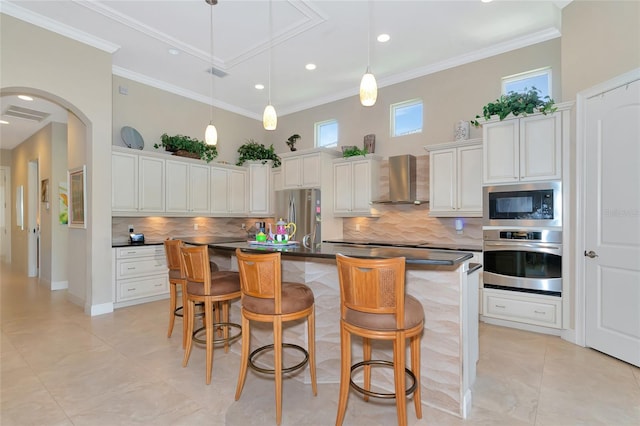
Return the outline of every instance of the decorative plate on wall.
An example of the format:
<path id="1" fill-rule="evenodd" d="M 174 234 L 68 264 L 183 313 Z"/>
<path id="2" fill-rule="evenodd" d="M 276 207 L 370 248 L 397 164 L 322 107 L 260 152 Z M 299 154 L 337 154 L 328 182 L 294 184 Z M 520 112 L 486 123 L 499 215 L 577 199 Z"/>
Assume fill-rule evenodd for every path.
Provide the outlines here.
<path id="1" fill-rule="evenodd" d="M 133 149 L 137 149 L 142 150 L 144 146 L 144 142 L 142 136 L 137 130 L 132 127 L 128 126 L 124 126 L 121 130 L 121 136 L 126 146 Z"/>

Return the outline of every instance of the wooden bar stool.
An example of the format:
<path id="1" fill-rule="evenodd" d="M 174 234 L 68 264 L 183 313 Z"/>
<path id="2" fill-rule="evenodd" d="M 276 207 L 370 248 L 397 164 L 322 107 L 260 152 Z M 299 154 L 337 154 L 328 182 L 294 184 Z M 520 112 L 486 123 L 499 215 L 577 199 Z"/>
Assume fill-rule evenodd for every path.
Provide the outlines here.
<path id="1" fill-rule="evenodd" d="M 239 401 L 245 381 L 248 366 L 258 371 L 275 374 L 276 423 L 280 425 L 282 414 L 282 371 L 293 371 L 303 367 L 308 359 L 313 395 L 317 396 L 317 385 L 315 363 L 315 329 L 314 296 L 310 288 L 304 284 L 281 282 L 281 256 L 279 252 L 260 254 L 245 253 L 237 248 L 236 253 L 238 261 L 242 294 L 242 348 L 240 369 L 235 398 Z M 282 322 L 298 320 L 306 317 L 308 328 L 308 352 L 299 346 L 282 342 Z M 250 354 L 250 321 L 269 322 L 273 323 L 274 343 L 257 349 Z M 305 359 L 297 365 L 286 368 L 282 365 L 282 347 L 293 348 L 305 354 Z M 259 368 L 253 364 L 253 357 L 272 347 L 274 352 L 274 369 Z"/>
<path id="2" fill-rule="evenodd" d="M 186 277 L 182 274 L 180 249 L 184 246 L 182 240 L 168 240 L 163 241 L 168 269 L 170 300 L 169 324 L 167 337 L 171 337 L 174 326 L 175 317 L 183 317 L 183 348 L 186 348 L 186 339 L 187 321 L 184 317 L 184 308 L 186 305 Z M 180 286 L 182 301 L 182 306 L 177 307 L 177 287 Z"/>
<path id="3" fill-rule="evenodd" d="M 185 314 L 187 319 L 186 344 L 183 364 L 184 368 L 188 363 L 194 338 L 195 305 L 202 302 L 204 306 L 206 357 L 206 383 L 210 384 L 212 375 L 213 353 L 214 344 L 224 342 L 225 352 L 228 352 L 229 342 L 239 336 L 240 332 L 234 335 L 230 334 L 230 328 L 235 328 L 241 331 L 241 325 L 229 322 L 229 301 L 241 297 L 239 273 L 230 271 L 223 271 L 211 272 L 207 246 L 198 246 L 196 247 L 181 247 L 181 253 L 186 280 L 186 310 Z M 214 313 L 214 303 L 222 306 L 222 322 L 214 323 L 213 317 Z M 223 331 L 223 337 L 218 339 L 214 337 L 215 331 L 220 329 Z"/>
<path id="4" fill-rule="evenodd" d="M 405 258 L 379 259 L 359 259 L 337 254 L 336 258 L 340 285 L 340 299 L 341 373 L 339 399 L 336 425 L 342 425 L 345 414 L 350 386 L 364 394 L 367 401 L 369 396 L 396 399 L 398 424 L 403 426 L 407 425 L 406 396 L 414 392 L 414 402 L 417 418 L 422 418 L 420 372 L 420 339 L 424 324 L 424 311 L 420 302 L 413 297 L 405 294 Z M 371 365 L 393 366 L 394 372 L 395 393 L 379 393 L 371 391 Z M 393 362 L 378 360 L 371 360 L 371 339 L 393 341 Z M 351 366 L 351 333 L 363 338 L 363 361 Z M 353 370 L 364 368 L 364 388 L 357 386 L 352 379 Z M 411 370 L 406 368 L 406 338 L 410 339 Z M 414 381 L 408 389 L 406 388 L 406 374 Z"/>

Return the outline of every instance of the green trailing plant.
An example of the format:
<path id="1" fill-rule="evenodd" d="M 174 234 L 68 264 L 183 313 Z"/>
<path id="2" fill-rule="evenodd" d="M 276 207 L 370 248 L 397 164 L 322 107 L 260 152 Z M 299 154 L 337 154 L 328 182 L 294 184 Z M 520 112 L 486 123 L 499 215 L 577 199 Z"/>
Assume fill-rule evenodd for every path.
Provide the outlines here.
<path id="1" fill-rule="evenodd" d="M 239 166 L 243 165 L 245 161 L 261 161 L 263 165 L 269 160 L 273 161 L 272 167 L 279 167 L 281 163 L 280 157 L 275 153 L 273 144 L 268 148 L 252 139 L 248 139 L 246 143 L 242 145 L 238 148 L 239 158 L 236 164 Z"/>
<path id="2" fill-rule="evenodd" d="M 476 115 L 475 119 L 469 122 L 476 127 L 480 126 L 478 119 L 484 117 L 487 121 L 494 115 L 498 115 L 501 121 L 510 114 L 514 116 L 532 114 L 538 112 L 545 114 L 556 112 L 555 101 L 548 96 L 541 97 L 539 89 L 532 87 L 530 90 L 524 89 L 524 92 L 510 92 L 506 95 L 502 95 L 499 99 L 484 106 L 482 116 Z"/>
<path id="3" fill-rule="evenodd" d="M 216 146 L 208 145 L 203 141 L 183 135 L 179 135 L 170 136 L 165 133 L 161 135 L 161 143 L 154 144 L 154 148 L 158 149 L 162 147 L 171 152 L 185 151 L 192 154 L 195 157 L 209 162 L 218 156 L 218 154 Z"/>
<path id="4" fill-rule="evenodd" d="M 351 147 L 343 150 L 343 158 L 353 157 L 354 156 L 366 156 L 367 152 L 369 151 L 365 148 L 361 149 L 355 146 Z"/>
<path id="5" fill-rule="evenodd" d="M 286 143 L 289 147 L 291 151 L 296 151 L 295 145 L 297 141 L 297 140 L 301 138 L 300 135 L 296 134 L 294 134 L 288 138 L 286 142 Z"/>

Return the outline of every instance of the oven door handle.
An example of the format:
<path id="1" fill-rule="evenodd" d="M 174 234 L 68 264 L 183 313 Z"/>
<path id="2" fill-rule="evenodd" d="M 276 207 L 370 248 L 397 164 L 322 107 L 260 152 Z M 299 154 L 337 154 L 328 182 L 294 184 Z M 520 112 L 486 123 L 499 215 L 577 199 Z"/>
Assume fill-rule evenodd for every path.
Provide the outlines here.
<path id="1" fill-rule="evenodd" d="M 498 250 L 500 248 L 512 250 L 516 250 L 520 248 L 526 248 L 539 249 L 550 250 L 555 251 L 559 253 L 561 252 L 561 247 L 546 244 L 542 243 L 533 244 L 523 243 L 515 243 L 511 244 L 507 243 L 501 243 L 485 242 L 484 247 L 490 251 Z"/>

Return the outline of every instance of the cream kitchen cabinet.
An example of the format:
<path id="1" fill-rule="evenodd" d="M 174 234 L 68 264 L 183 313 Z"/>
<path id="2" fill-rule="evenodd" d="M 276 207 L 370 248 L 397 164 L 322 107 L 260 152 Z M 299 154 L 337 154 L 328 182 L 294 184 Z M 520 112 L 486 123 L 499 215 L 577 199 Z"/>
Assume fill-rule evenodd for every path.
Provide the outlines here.
<path id="1" fill-rule="evenodd" d="M 484 317 L 517 322 L 552 328 L 562 328 L 562 299 L 559 297 L 518 292 L 487 288 L 484 288 L 482 293 L 483 303 L 482 314 Z"/>
<path id="2" fill-rule="evenodd" d="M 183 161 L 166 160 L 166 213 L 177 213 L 190 215 L 197 214 L 208 214 L 210 210 L 209 202 L 210 192 L 210 179 L 209 174 L 210 166 L 206 165 L 194 164 Z"/>
<path id="3" fill-rule="evenodd" d="M 496 118 L 491 120 L 483 125 L 483 161 L 484 167 L 483 184 L 493 184 L 551 180 L 560 180 L 562 176 L 562 156 L 563 140 L 567 139 L 569 120 L 569 113 L 572 103 L 558 104 L 558 110 L 554 113 L 546 115 L 542 114 L 536 114 L 518 118 L 510 118 L 500 121 Z"/>
<path id="4" fill-rule="evenodd" d="M 259 161 L 248 163 L 249 187 L 249 214 L 254 215 L 269 215 L 273 212 L 271 210 L 272 200 L 272 182 L 271 175 L 272 161 L 269 161 L 265 164 Z"/>
<path id="5" fill-rule="evenodd" d="M 113 216 L 124 215 L 143 215 L 163 213 L 165 209 L 165 160 L 161 158 L 146 156 L 121 151 L 114 149 L 112 153 L 112 212 Z"/>
<path id="6" fill-rule="evenodd" d="M 210 172 L 210 194 L 211 208 L 210 212 L 212 216 L 225 216 L 234 215 L 237 217 L 247 215 L 247 173 L 246 169 L 234 166 L 212 166 Z"/>
<path id="7" fill-rule="evenodd" d="M 163 245 L 154 245 L 150 246 L 113 247 L 113 259 L 114 271 L 112 279 L 114 290 L 114 307 L 122 307 L 167 298 L 169 294 L 168 273 L 165 254 Z"/>
<path id="8" fill-rule="evenodd" d="M 309 150 L 292 152 L 281 154 L 282 166 L 282 189 L 322 188 L 323 171 L 328 163 L 330 168 L 331 160 L 342 155 L 336 150 L 331 150 L 324 148 L 316 148 Z"/>
<path id="9" fill-rule="evenodd" d="M 429 215 L 436 217 L 482 217 L 482 166 L 483 160 L 482 153 L 483 149 L 481 138 L 450 143 L 427 146 L 424 148 L 429 151 L 430 163 L 430 199 L 429 197 L 430 207 Z"/>
<path id="10" fill-rule="evenodd" d="M 344 159 L 337 159 L 333 160 L 334 206 L 334 216 L 342 217 L 357 216 L 371 216 L 371 201 L 377 198 L 377 190 L 379 186 L 379 181 L 380 157 L 368 155 L 365 157 L 355 157 Z"/>

